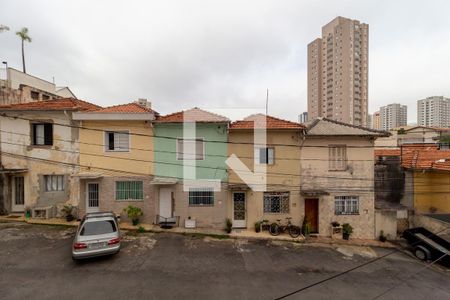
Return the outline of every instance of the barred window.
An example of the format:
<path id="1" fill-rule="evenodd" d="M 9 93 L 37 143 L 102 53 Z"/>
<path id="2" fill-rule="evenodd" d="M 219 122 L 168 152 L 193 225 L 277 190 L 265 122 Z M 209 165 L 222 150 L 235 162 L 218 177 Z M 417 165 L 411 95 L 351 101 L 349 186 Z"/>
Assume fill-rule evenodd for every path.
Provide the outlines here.
<path id="1" fill-rule="evenodd" d="M 336 196 L 335 199 L 335 214 L 338 215 L 346 215 L 359 214 L 359 197 L 355 196 Z"/>
<path id="2" fill-rule="evenodd" d="M 346 146 L 344 145 L 329 145 L 329 170 L 335 171 L 339 171 L 346 170 L 347 168 L 347 159 Z"/>
<path id="3" fill-rule="evenodd" d="M 109 132 L 105 132 L 106 147 L 106 151 L 121 151 L 125 152 L 129 151 L 129 132 L 127 131 L 116 132 L 108 131 Z"/>
<path id="4" fill-rule="evenodd" d="M 213 188 L 190 188 L 189 191 L 189 205 L 191 206 L 204 205 L 210 205 L 208 206 L 214 205 L 214 193 Z"/>
<path id="5" fill-rule="evenodd" d="M 289 196 L 290 196 L 289 192 L 265 192 L 263 197 L 264 205 L 264 213 L 289 213 Z"/>
<path id="6" fill-rule="evenodd" d="M 143 182 L 141 181 L 116 181 L 116 200 L 143 200 Z"/>

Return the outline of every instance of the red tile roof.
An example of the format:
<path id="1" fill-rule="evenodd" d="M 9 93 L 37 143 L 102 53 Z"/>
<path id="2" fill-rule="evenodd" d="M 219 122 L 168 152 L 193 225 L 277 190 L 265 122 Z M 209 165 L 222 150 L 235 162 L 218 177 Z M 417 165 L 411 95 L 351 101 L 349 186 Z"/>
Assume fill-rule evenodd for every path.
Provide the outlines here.
<path id="1" fill-rule="evenodd" d="M 10 110 L 11 111 L 51 111 L 72 110 L 76 110 L 85 111 L 97 109 L 102 108 L 99 106 L 82 100 L 71 98 L 61 98 L 63 99 L 58 99 L 39 101 L 25 103 L 5 105 L 0 105 L 0 111 Z"/>
<path id="2" fill-rule="evenodd" d="M 410 144 L 402 146 L 402 167 L 409 169 L 416 169 L 423 170 L 425 169 L 450 171 L 450 150 L 439 150 L 438 145 L 436 144 Z"/>
<path id="3" fill-rule="evenodd" d="M 216 114 L 197 108 L 193 108 L 188 110 L 178 112 L 163 116 L 160 116 L 157 120 L 157 122 L 162 123 L 181 123 L 185 121 L 191 121 L 207 123 L 227 123 L 231 120 L 223 116 Z"/>
<path id="4" fill-rule="evenodd" d="M 156 112 L 151 109 L 146 107 L 135 102 L 124 104 L 112 106 L 89 111 L 89 113 L 154 113 Z"/>
<path id="5" fill-rule="evenodd" d="M 230 129 L 253 129 L 255 124 L 260 124 L 263 128 L 272 129 L 303 129 L 306 127 L 299 123 L 294 122 L 277 118 L 271 116 L 267 116 L 263 114 L 257 114 L 246 117 L 244 120 L 240 120 L 232 123 L 231 122 Z"/>
<path id="6" fill-rule="evenodd" d="M 401 154 L 401 150 L 398 148 L 394 148 L 396 149 L 375 149 L 374 152 L 375 157 L 382 156 L 400 156 Z"/>

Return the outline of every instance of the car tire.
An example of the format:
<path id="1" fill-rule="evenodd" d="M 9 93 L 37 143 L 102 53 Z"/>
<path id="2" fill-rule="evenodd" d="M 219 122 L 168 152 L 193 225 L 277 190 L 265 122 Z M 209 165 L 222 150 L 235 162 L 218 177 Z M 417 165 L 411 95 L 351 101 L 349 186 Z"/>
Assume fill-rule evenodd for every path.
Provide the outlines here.
<path id="1" fill-rule="evenodd" d="M 419 247 L 417 248 L 415 248 L 414 253 L 415 256 L 419 259 L 423 261 L 426 261 L 428 259 L 428 255 L 425 250 Z"/>

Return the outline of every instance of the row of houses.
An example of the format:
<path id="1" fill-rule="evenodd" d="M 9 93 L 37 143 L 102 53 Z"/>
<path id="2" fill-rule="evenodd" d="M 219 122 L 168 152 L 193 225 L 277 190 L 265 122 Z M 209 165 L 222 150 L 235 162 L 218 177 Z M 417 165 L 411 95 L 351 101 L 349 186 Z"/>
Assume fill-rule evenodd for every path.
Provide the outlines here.
<path id="1" fill-rule="evenodd" d="M 322 118 L 302 124 L 260 114 L 254 115 L 232 122 L 226 117 L 197 108 L 160 116 L 146 100 L 108 107 L 103 107 L 77 99 L 61 99 L 0 106 L 0 139 L 1 151 L 0 210 L 6 213 L 21 213 L 30 209 L 35 216 L 57 216 L 62 206 L 69 203 L 77 208 L 78 217 L 90 212 L 107 210 L 123 215 L 122 210 L 130 204 L 143 210 L 142 222 L 156 224 L 167 219 L 183 226 L 187 220 L 193 220 L 198 228 L 223 228 L 228 217 L 236 228 L 253 228 L 255 222 L 266 220 L 271 222 L 289 217 L 299 226 L 306 217 L 313 233 L 330 236 L 331 222 L 349 223 L 354 227 L 353 237 L 370 239 L 375 237 L 374 196 L 374 141 L 387 133 Z"/>

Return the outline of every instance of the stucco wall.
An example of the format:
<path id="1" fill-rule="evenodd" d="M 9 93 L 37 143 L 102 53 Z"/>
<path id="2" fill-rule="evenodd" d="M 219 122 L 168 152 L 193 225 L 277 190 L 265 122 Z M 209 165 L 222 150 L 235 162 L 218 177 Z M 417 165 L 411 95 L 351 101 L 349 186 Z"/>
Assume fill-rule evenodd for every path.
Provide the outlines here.
<path id="1" fill-rule="evenodd" d="M 27 169 L 27 173 L 24 173 L 25 195 L 24 194 L 25 207 L 31 207 L 37 205 L 43 206 L 51 204 L 67 202 L 77 206 L 78 203 L 79 187 L 77 178 L 72 176 L 77 173 L 78 169 L 77 165 L 79 160 L 78 151 L 78 129 L 72 127 L 62 126 L 54 124 L 53 129 L 53 146 L 31 146 L 31 122 L 26 120 L 0 117 L 1 138 L 2 162 L 5 169 Z M 27 119 L 32 119 L 36 121 L 48 121 L 68 125 L 77 124 L 70 121 L 70 112 L 66 115 L 62 112 L 35 112 L 33 113 L 23 113 L 19 115 Z M 55 194 L 51 192 L 47 192 L 42 187 L 42 175 L 52 175 L 65 175 L 66 181 L 66 191 L 55 198 Z M 11 111 L 7 115 L 14 115 Z"/>
<path id="2" fill-rule="evenodd" d="M 383 231 L 384 236 L 385 236 L 389 239 L 395 239 L 397 236 L 397 211 L 393 210 L 376 210 L 375 213 L 375 233 L 376 237 L 380 236 L 381 231 Z"/>
<path id="3" fill-rule="evenodd" d="M 134 176 L 150 175 L 154 173 L 153 162 L 153 131 L 150 123 L 142 121 L 83 121 L 83 127 L 88 129 L 80 129 L 80 165 L 92 167 L 91 172 L 99 173 L 108 176 L 123 176 L 127 175 Z M 130 151 L 124 152 L 106 151 L 105 144 L 105 131 L 130 131 Z"/>
<path id="4" fill-rule="evenodd" d="M 437 210 L 434 212 L 443 213 L 450 213 L 450 172 L 442 171 L 435 171 L 431 172 L 427 171 L 414 171 L 414 209 L 419 212 L 424 213 L 429 213 L 432 208 Z"/>
<path id="5" fill-rule="evenodd" d="M 226 171 L 227 169 L 225 162 L 227 153 L 227 128 L 226 124 L 196 123 L 196 137 L 205 139 L 204 148 L 205 155 L 204 160 L 196 160 L 196 175 L 197 179 L 214 179 L 223 181 L 227 181 L 228 176 Z M 154 128 L 155 136 L 154 140 L 155 150 L 155 154 L 154 158 L 155 164 L 155 175 L 178 178 L 183 178 L 183 160 L 176 160 L 177 142 L 177 138 L 183 138 L 183 124 L 156 123 Z M 218 142 L 207 142 L 209 141 L 220 141 Z"/>
<path id="6" fill-rule="evenodd" d="M 372 239 L 375 237 L 374 193 L 374 164 L 373 141 L 367 137 L 321 137 L 320 138 L 308 137 L 303 144 L 301 152 L 302 163 L 301 176 L 302 174 L 301 190 L 315 190 L 322 191 L 328 194 L 319 196 L 319 235 L 330 235 L 330 223 L 334 221 L 342 223 L 348 223 L 354 228 L 352 237 Z M 329 151 L 328 146 L 337 144 L 347 145 L 347 170 L 343 171 L 329 171 Z M 359 214 L 355 215 L 336 215 L 335 212 L 334 196 L 355 196 L 359 197 Z"/>

